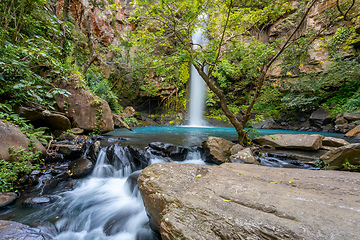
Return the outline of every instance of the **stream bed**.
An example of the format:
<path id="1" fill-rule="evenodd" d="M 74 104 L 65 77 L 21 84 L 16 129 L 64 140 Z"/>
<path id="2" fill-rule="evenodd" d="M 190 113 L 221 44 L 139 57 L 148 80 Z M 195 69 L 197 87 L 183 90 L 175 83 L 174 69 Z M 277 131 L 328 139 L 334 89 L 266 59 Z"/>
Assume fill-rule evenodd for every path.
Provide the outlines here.
<path id="1" fill-rule="evenodd" d="M 83 179 L 72 180 L 72 186 L 60 189 L 46 196 L 52 199 L 51 203 L 27 207 L 21 204 L 24 199 L 19 199 L 15 205 L 0 209 L 0 219 L 16 221 L 39 229 L 48 239 L 63 240 L 116 240 L 154 240 L 159 238 L 149 227 L 148 218 L 136 182 L 137 177 L 141 170 L 136 169 L 132 163 L 132 157 L 124 146 L 131 144 L 143 148 L 151 142 L 159 141 L 190 147 L 201 145 L 207 136 L 216 136 L 231 140 L 236 140 L 236 131 L 232 128 L 208 128 L 172 127 L 140 127 L 131 132 L 122 128 L 106 134 L 102 144 L 103 148 L 99 153 L 95 167 L 91 175 Z M 314 168 L 310 166 L 304 166 L 292 159 L 286 159 L 286 156 L 277 157 L 276 155 L 271 155 L 261 160 L 262 165 L 280 167 Z M 186 159 L 180 163 L 206 164 L 197 150 L 188 151 Z M 122 164 L 112 163 L 106 153 L 106 145 L 112 145 L 117 143 L 115 151 Z M 149 155 L 149 164 L 160 162 L 169 162 L 171 159 L 154 155 Z M 280 133 L 301 133 L 296 131 L 261 130 L 260 135 Z M 321 133 L 328 136 L 343 137 L 342 134 Z M 31 192 L 23 193 L 22 198 L 31 196 Z"/>

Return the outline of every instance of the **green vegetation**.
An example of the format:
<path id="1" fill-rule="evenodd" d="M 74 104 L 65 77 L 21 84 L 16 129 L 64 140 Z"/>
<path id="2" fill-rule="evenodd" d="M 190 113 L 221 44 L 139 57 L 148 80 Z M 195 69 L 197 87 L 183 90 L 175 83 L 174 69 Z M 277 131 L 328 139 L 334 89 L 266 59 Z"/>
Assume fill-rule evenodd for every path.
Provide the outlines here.
<path id="1" fill-rule="evenodd" d="M 4 192 L 5 191 L 13 191 L 15 186 L 19 184 L 23 176 L 32 172 L 33 170 L 40 169 L 43 163 L 43 159 L 40 158 L 42 152 L 35 151 L 30 145 L 28 150 L 21 148 L 16 149 L 9 147 L 10 157 L 15 160 L 13 161 L 0 160 L 0 191 Z"/>

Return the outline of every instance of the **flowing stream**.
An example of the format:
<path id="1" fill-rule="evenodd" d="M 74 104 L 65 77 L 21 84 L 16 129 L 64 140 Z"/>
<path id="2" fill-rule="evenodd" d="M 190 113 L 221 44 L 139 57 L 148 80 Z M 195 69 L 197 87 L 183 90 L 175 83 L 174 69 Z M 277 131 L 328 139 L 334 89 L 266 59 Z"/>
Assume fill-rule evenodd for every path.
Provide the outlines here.
<path id="1" fill-rule="evenodd" d="M 84 179 L 73 180 L 73 187 L 69 190 L 60 190 L 48 196 L 54 200 L 50 203 L 31 208 L 21 207 L 21 201 L 19 206 L 13 207 L 6 211 L 10 213 L 0 212 L 0 218 L 20 222 L 32 226 L 37 226 L 49 239 L 62 240 L 156 240 L 160 238 L 150 229 L 148 218 L 136 182 L 137 177 L 141 170 L 135 166 L 134 159 L 127 147 L 122 147 L 129 144 L 140 145 L 148 145 L 148 142 L 164 141 L 188 147 L 189 151 L 186 160 L 178 163 L 186 163 L 205 164 L 199 151 L 191 146 L 199 145 L 210 135 L 221 136 L 231 140 L 236 139 L 236 131 L 231 128 L 207 128 L 161 127 L 136 128 L 131 132 L 122 129 L 107 134 L 104 146 L 99 152 L 96 164 L 91 176 Z M 259 159 L 262 165 L 280 167 L 313 168 L 296 160 L 283 156 L 270 154 Z M 148 154 L 149 164 L 173 161 L 169 158 L 161 157 L 153 154 L 145 149 Z M 109 155 L 107 150 L 111 147 L 113 155 Z M 326 133 L 330 135 L 340 137 L 344 135 Z M 273 134 L 269 130 L 262 134 Z M 301 133 L 297 132 L 286 132 L 289 133 Z"/>
<path id="2" fill-rule="evenodd" d="M 116 144 L 115 150 L 118 161 L 113 163 L 107 156 L 105 147 L 99 153 L 96 165 L 91 176 L 81 180 L 77 180 L 73 190 L 59 193 L 50 197 L 56 200 L 53 203 L 43 206 L 36 211 L 24 216 L 20 215 L 11 220 L 17 221 L 31 226 L 38 225 L 42 233 L 50 239 L 59 240 L 152 240 L 159 239 L 157 235 L 152 231 L 148 225 L 148 219 L 145 208 L 136 183 L 137 176 L 141 171 L 134 168 L 132 156 L 127 150 L 127 148 Z M 186 163 L 205 164 L 198 152 L 190 152 L 186 160 L 180 163 Z M 160 162 L 169 162 L 171 159 L 152 155 L 149 164 Z"/>

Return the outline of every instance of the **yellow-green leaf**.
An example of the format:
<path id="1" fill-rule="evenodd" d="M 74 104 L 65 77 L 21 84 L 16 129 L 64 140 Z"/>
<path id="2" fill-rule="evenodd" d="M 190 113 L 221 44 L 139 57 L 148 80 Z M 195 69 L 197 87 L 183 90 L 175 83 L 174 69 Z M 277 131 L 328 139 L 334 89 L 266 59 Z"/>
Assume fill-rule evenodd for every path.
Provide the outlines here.
<path id="1" fill-rule="evenodd" d="M 225 202 L 231 202 L 231 200 L 225 199 L 222 200 Z"/>
<path id="2" fill-rule="evenodd" d="M 196 175 L 197 178 L 202 177 L 202 176 L 203 175 L 200 174 Z"/>
<path id="3" fill-rule="evenodd" d="M 295 180 L 290 180 L 289 183 L 293 183 L 294 181 Z"/>
<path id="4" fill-rule="evenodd" d="M 272 184 L 279 184 L 281 182 L 269 182 Z"/>

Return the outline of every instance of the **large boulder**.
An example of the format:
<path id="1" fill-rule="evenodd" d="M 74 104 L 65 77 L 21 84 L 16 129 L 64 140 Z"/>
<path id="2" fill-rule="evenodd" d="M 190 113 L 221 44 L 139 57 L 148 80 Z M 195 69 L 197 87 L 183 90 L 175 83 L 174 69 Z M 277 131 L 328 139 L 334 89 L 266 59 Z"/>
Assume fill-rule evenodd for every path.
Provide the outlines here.
<path id="1" fill-rule="evenodd" d="M 46 124 L 51 129 L 56 130 L 65 131 L 71 128 L 71 123 L 69 119 L 65 116 L 60 114 L 48 112 L 49 111 L 43 111 L 42 114 L 42 118 Z"/>
<path id="2" fill-rule="evenodd" d="M 345 134 L 345 136 L 349 137 L 352 136 L 360 137 L 360 125 L 357 126 Z"/>
<path id="3" fill-rule="evenodd" d="M 330 171 L 319 171 L 276 168 L 247 164 L 228 163 L 217 166 L 205 166 L 190 164 L 164 163 L 156 163 L 144 169 L 137 180 L 144 203 L 153 223 L 159 229 L 162 240 L 178 239 L 189 240 L 228 239 L 315 239 L 319 240 L 338 239 L 357 239 L 360 234 L 358 224 L 360 220 L 360 198 L 358 173 Z"/>
<path id="4" fill-rule="evenodd" d="M 311 115 L 309 119 L 311 125 L 316 127 L 321 128 L 322 126 L 327 124 L 331 122 L 330 116 L 331 112 L 322 108 L 320 108 L 311 114 Z"/>
<path id="5" fill-rule="evenodd" d="M 68 96 L 58 94 L 55 97 L 58 106 L 61 111 L 66 113 L 66 116 L 72 120 L 72 127 L 81 128 L 88 132 L 93 131 L 97 129 L 102 132 L 108 132 L 114 130 L 114 126 L 113 117 L 108 103 L 104 100 L 94 95 L 84 88 L 80 86 L 81 84 L 75 75 L 69 77 L 69 82 L 63 81 L 58 85 L 72 94 Z"/>
<path id="6" fill-rule="evenodd" d="M 261 145 L 265 145 L 277 148 L 293 149 L 306 150 L 318 150 L 322 145 L 322 141 L 324 137 L 324 136 L 316 134 L 309 135 L 305 134 L 273 134 L 275 135 L 271 135 L 259 137 L 253 140 L 255 142 Z"/>
<path id="7" fill-rule="evenodd" d="M 322 140 L 322 144 L 323 146 L 332 147 L 340 147 L 345 146 L 350 144 L 350 143 L 343 139 L 339 138 L 330 137 L 326 137 Z"/>
<path id="8" fill-rule="evenodd" d="M 344 113 L 343 116 L 346 120 L 351 121 L 349 122 L 360 120 L 360 113 Z"/>
<path id="9" fill-rule="evenodd" d="M 17 197 L 17 194 L 13 192 L 0 192 L 0 208 L 5 206 L 9 205 L 15 201 Z"/>
<path id="10" fill-rule="evenodd" d="M 320 157 L 320 160 L 322 160 L 325 166 L 330 169 L 335 170 L 341 169 L 348 170 L 356 170 L 354 169 L 348 169 L 352 166 L 360 170 L 360 144 L 358 143 L 356 144 L 352 144 L 337 148 L 326 153 Z"/>
<path id="11" fill-rule="evenodd" d="M 49 239 L 39 231 L 41 230 L 39 229 L 35 229 L 23 224 L 11 221 L 4 220 L 0 220 L 0 235 L 1 239 L 12 240 L 40 240 Z"/>
<path id="12" fill-rule="evenodd" d="M 28 150 L 29 148 L 28 146 L 30 142 L 30 139 L 24 134 L 23 134 L 19 128 L 2 120 L 0 120 L 0 159 L 10 160 L 9 147 L 14 147 L 16 151 L 17 148 L 22 147 Z M 34 143 L 37 150 L 42 152 L 43 153 L 47 152 L 46 151 L 44 147 L 38 140 L 33 138 Z"/>
<path id="13" fill-rule="evenodd" d="M 217 137 L 209 136 L 203 144 L 204 148 L 209 150 L 210 155 L 206 156 L 206 161 L 211 163 L 220 164 L 226 162 L 229 158 L 231 154 L 230 150 L 235 144 L 229 141 L 219 137 Z"/>

